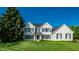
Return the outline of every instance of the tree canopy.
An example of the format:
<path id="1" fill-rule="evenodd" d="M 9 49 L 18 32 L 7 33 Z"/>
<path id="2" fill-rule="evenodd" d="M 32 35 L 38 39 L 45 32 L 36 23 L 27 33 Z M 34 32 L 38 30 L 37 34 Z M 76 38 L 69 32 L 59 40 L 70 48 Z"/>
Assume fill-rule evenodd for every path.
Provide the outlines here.
<path id="1" fill-rule="evenodd" d="M 70 26 L 70 27 L 74 32 L 74 36 L 73 34 L 74 39 L 79 39 L 79 26 Z"/>
<path id="2" fill-rule="evenodd" d="M 11 42 L 16 41 L 23 40 L 23 33 L 24 33 L 23 29 L 24 25 L 24 21 L 21 15 L 18 10 L 14 7 L 8 7 L 6 13 L 1 16 L 0 19 L 0 28 L 1 26 L 0 30 L 0 34 L 1 38 L 0 38 L 2 42 Z"/>

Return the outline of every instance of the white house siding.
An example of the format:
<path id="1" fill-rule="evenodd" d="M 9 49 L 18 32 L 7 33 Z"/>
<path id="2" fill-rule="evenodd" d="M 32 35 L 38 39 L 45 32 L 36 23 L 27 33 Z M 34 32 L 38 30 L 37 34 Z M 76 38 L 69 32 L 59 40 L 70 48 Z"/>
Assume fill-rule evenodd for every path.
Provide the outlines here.
<path id="1" fill-rule="evenodd" d="M 28 22 L 25 27 L 25 30 L 27 28 L 31 28 L 29 29 L 34 28 L 34 31 L 31 30 L 31 32 L 27 32 L 24 30 L 25 31 L 24 34 L 24 39 L 26 35 L 27 36 L 33 36 L 31 39 L 35 40 L 34 39 L 34 38 L 35 27 L 32 23 Z M 28 37 L 28 39 L 29 39 L 29 38 Z"/>
<path id="2" fill-rule="evenodd" d="M 25 33 L 32 34 L 35 32 L 35 26 L 31 23 L 30 22 L 26 24 L 25 29 L 28 28 L 34 28 L 34 31 L 29 32 L 25 32 Z"/>
<path id="3" fill-rule="evenodd" d="M 42 25 L 40 31 L 41 29 L 41 33 L 44 35 L 51 35 L 52 33 L 52 28 L 53 28 L 50 24 L 46 23 Z M 51 32 L 42 32 L 43 27 L 44 28 L 50 28 L 51 30 Z"/>
<path id="4" fill-rule="evenodd" d="M 73 31 L 70 28 L 65 25 L 63 25 L 53 32 L 52 32 L 52 28 L 54 28 L 50 24 L 47 23 L 43 24 L 41 27 L 39 27 L 40 28 L 40 32 L 38 32 L 38 35 L 40 36 L 39 41 L 40 39 L 44 39 L 44 40 L 55 40 L 55 41 L 62 41 L 63 40 L 63 41 L 72 41 L 73 40 Z M 31 31 L 31 32 L 25 32 L 24 35 L 33 35 L 33 38 L 31 39 L 36 40 L 36 38 L 37 36 L 35 35 L 36 33 L 35 33 L 35 29 L 36 27 L 33 24 L 29 22 L 29 23 L 28 22 L 25 28 L 34 28 L 34 31 Z M 42 28 L 51 28 L 51 32 L 42 32 Z M 66 39 L 65 36 L 66 33 L 70 33 L 71 34 L 71 39 Z M 56 38 L 56 34 L 61 33 L 62 34 L 62 39 L 58 39 Z M 44 35 L 49 35 L 50 36 L 49 39 L 42 38 L 42 34 L 44 36 Z M 39 33 L 41 33 L 40 35 Z M 34 34 L 35 33 L 35 34 Z"/>
<path id="5" fill-rule="evenodd" d="M 73 39 L 73 31 L 72 31 L 65 25 L 63 25 L 63 26 L 54 33 L 53 32 L 52 39 L 52 40 L 56 40 L 59 41 L 59 40 L 72 41 Z M 62 39 L 56 39 L 56 34 L 57 34 L 60 33 L 62 34 Z M 65 36 L 66 33 L 70 33 L 71 35 L 71 39 L 66 39 Z"/>
<path id="6" fill-rule="evenodd" d="M 50 24 L 46 23 L 42 25 L 41 28 L 53 28 Z"/>
<path id="7" fill-rule="evenodd" d="M 71 34 L 71 39 L 65 39 L 65 33 L 62 34 L 62 39 L 56 39 L 56 34 L 58 33 L 56 33 L 52 35 L 52 39 L 50 40 L 61 41 L 72 41 L 73 39 L 73 34 Z"/>
<path id="8" fill-rule="evenodd" d="M 53 35 L 42 35 L 42 39 L 45 40 L 51 40 L 52 36 Z"/>
<path id="9" fill-rule="evenodd" d="M 28 22 L 25 27 L 28 28 L 35 28 L 35 27 L 32 23 Z"/>

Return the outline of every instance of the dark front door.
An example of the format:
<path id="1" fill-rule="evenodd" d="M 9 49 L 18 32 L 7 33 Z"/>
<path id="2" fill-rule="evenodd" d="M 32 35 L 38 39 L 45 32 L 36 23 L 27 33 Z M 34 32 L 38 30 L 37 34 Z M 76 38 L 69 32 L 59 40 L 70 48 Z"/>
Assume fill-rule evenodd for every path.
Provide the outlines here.
<path id="1" fill-rule="evenodd" d="M 37 35 L 37 39 L 39 39 L 39 35 Z"/>

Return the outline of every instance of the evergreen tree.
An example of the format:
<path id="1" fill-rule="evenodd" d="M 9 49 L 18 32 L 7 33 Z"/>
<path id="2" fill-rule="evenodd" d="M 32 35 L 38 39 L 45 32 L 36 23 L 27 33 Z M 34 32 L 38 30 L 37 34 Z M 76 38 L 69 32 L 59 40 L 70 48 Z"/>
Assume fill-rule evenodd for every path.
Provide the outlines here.
<path id="1" fill-rule="evenodd" d="M 16 41 L 23 40 L 23 33 L 24 21 L 19 12 L 15 7 L 8 7 L 6 13 L 2 15 L 4 16 L 1 17 L 1 34 L 2 32 L 1 36 L 1 40 L 4 42 L 11 42 Z"/>

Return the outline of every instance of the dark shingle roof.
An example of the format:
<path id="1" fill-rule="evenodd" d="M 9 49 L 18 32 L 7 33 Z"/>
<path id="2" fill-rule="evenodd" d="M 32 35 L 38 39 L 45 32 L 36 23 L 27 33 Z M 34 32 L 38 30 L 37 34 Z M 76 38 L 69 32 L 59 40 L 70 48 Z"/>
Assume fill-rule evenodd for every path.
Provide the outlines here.
<path id="1" fill-rule="evenodd" d="M 39 27 L 43 25 L 44 24 L 32 24 L 36 27 Z"/>
<path id="2" fill-rule="evenodd" d="M 54 31 L 58 29 L 60 27 L 56 27 L 52 28 L 52 31 Z"/>
<path id="3" fill-rule="evenodd" d="M 34 27 L 39 27 L 43 25 L 44 24 L 39 24 L 41 23 L 37 24 L 36 23 L 32 25 L 36 26 Z M 54 31 L 58 29 L 60 27 L 56 27 L 52 28 L 52 31 Z"/>

